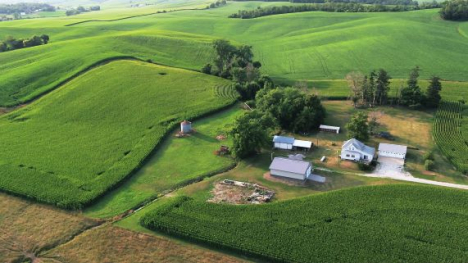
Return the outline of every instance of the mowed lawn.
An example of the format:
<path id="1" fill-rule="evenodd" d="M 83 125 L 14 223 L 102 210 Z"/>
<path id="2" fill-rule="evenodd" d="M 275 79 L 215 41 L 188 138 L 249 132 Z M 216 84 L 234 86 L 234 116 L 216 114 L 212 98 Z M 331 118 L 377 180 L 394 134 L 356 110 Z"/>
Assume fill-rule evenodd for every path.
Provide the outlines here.
<path id="1" fill-rule="evenodd" d="M 465 262 L 467 255 L 468 244 L 464 241 L 468 238 L 467 232 L 459 230 L 468 227 L 468 192 L 460 190 L 423 186 L 399 185 L 361 187 L 336 191 L 303 198 L 263 205 L 225 205 L 203 202 L 187 198 L 176 197 L 171 201 L 162 203 L 144 216 L 141 222 L 148 228 L 217 246 L 263 257 L 269 261 L 274 260 L 292 262 L 368 262 Z"/>
<path id="2" fill-rule="evenodd" d="M 190 119 L 231 104 L 235 100 L 217 96 L 214 91 L 217 86 L 229 85 L 228 81 L 199 73 L 134 61 L 120 61 L 110 63 L 90 71 L 32 104 L 0 117 L 0 139 L 3 148 L 0 154 L 0 189 L 67 208 L 78 208 L 87 204 L 137 169 L 144 160 L 172 127 L 185 118 Z"/>
<path id="3" fill-rule="evenodd" d="M 235 105 L 233 108 L 200 120 L 193 123 L 193 127 L 197 131 L 191 136 L 183 138 L 169 137 L 145 165 L 131 178 L 121 186 L 103 197 L 94 205 L 85 210 L 86 215 L 92 217 L 109 217 L 117 215 L 131 209 L 145 201 L 156 197 L 164 192 L 186 184 L 192 180 L 213 174 L 221 171 L 233 166 L 235 163 L 234 158 L 215 156 L 214 151 L 220 148 L 221 145 L 231 145 L 231 139 L 219 141 L 216 137 L 229 131 L 236 117 L 244 112 Z"/>

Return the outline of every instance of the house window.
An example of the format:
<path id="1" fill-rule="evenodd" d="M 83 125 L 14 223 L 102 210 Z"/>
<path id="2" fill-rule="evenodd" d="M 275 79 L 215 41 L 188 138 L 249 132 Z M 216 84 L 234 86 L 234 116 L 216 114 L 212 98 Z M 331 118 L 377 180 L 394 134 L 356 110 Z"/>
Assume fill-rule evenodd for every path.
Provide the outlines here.
<path id="1" fill-rule="evenodd" d="M 367 160 L 369 158 L 365 155 L 364 154 L 364 159 Z"/>
<path id="2" fill-rule="evenodd" d="M 350 155 L 348 154 L 346 154 L 346 157 L 350 157 Z"/>
<path id="3" fill-rule="evenodd" d="M 356 156 L 354 155 L 350 156 L 353 158 Z"/>

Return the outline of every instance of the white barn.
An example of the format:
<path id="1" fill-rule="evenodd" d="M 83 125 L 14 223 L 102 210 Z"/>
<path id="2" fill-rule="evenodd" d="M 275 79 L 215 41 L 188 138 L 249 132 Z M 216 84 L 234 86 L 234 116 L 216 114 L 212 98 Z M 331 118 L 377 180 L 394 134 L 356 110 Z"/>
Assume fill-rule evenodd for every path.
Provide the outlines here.
<path id="1" fill-rule="evenodd" d="M 281 149 L 292 150 L 295 139 L 291 137 L 279 136 L 274 136 L 273 140 L 274 146 L 274 148 Z"/>
<path id="2" fill-rule="evenodd" d="M 280 157 L 275 157 L 269 168 L 270 170 L 270 174 L 274 176 L 278 176 L 283 177 L 299 180 L 306 180 L 310 177 L 312 170 L 312 164 L 309 162 L 298 160 L 289 159 Z"/>
<path id="3" fill-rule="evenodd" d="M 338 134 L 340 133 L 340 127 L 334 126 L 325 125 L 321 124 L 319 128 L 321 131 L 330 132 Z"/>
<path id="4" fill-rule="evenodd" d="M 347 141 L 345 141 L 342 147 L 341 155 L 340 157 L 345 160 L 360 161 L 364 162 L 369 163 L 374 159 L 375 153 L 375 148 L 371 147 L 368 146 L 357 140 L 353 138 Z"/>
<path id="5" fill-rule="evenodd" d="M 379 157 L 387 157 L 403 159 L 403 161 L 406 157 L 407 151 L 407 146 L 397 145 L 393 144 L 381 143 L 379 144 L 378 153 Z"/>
<path id="6" fill-rule="evenodd" d="M 300 140 L 295 139 L 293 143 L 293 147 L 297 149 L 303 149 L 307 151 L 311 149 L 312 145 L 312 142 L 308 141 Z"/>

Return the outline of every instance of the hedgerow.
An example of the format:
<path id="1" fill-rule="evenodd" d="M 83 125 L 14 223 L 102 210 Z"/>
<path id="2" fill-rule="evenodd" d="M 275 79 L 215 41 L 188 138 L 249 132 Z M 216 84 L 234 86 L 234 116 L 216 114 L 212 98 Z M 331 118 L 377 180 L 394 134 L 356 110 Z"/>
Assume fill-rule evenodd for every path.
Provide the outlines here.
<path id="1" fill-rule="evenodd" d="M 76 209 L 85 206 L 116 185 L 138 168 L 169 131 L 183 119 L 192 119 L 232 104 L 234 99 L 215 96 L 212 91 L 212 87 L 230 83 L 224 80 L 194 72 L 149 64 L 137 61 L 119 61 L 107 64 L 82 75 L 34 103 L 0 118 L 1 133 L 0 138 L 2 149 L 0 153 L 0 190 L 29 197 L 36 200 L 66 208 Z"/>
<path id="2" fill-rule="evenodd" d="M 467 257 L 468 246 L 467 242 L 468 233 L 459 230 L 468 228 L 468 192 L 457 190 L 424 186 L 391 185 L 356 188 L 326 193 L 321 195 L 270 204 L 249 206 L 245 205 L 223 205 L 197 201 L 185 196 L 177 197 L 146 214 L 140 221 L 144 227 L 220 247 L 234 250 L 267 259 L 269 261 L 300 262 L 463 262 Z"/>

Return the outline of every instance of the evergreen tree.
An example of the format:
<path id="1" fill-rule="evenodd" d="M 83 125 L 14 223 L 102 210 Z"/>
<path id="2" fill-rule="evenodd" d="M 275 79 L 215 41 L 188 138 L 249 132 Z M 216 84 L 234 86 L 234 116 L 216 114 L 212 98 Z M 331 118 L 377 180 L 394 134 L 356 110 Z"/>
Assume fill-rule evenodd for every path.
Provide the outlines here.
<path id="1" fill-rule="evenodd" d="M 401 90 L 401 104 L 407 106 L 413 107 L 415 108 L 420 107 L 421 104 L 423 100 L 423 95 L 418 84 L 419 72 L 420 70 L 418 66 L 411 70 L 411 72 L 409 78 L 407 82 L 407 86 Z"/>
<path id="2" fill-rule="evenodd" d="M 441 100 L 440 92 L 442 89 L 442 85 L 440 81 L 440 77 L 434 76 L 430 79 L 430 83 L 426 92 L 426 98 L 425 103 L 426 107 L 433 108 L 437 108 Z"/>
<path id="3" fill-rule="evenodd" d="M 358 139 L 356 140 L 367 141 L 369 138 L 369 134 L 368 115 L 363 112 L 359 112 L 353 116 L 350 121 L 346 126 L 346 128 L 348 132 L 348 137 Z"/>
<path id="4" fill-rule="evenodd" d="M 391 77 L 384 69 L 380 69 L 377 75 L 376 87 L 375 92 L 375 96 L 378 103 L 380 105 L 386 104 L 388 99 L 388 94 L 390 90 L 390 81 Z"/>

